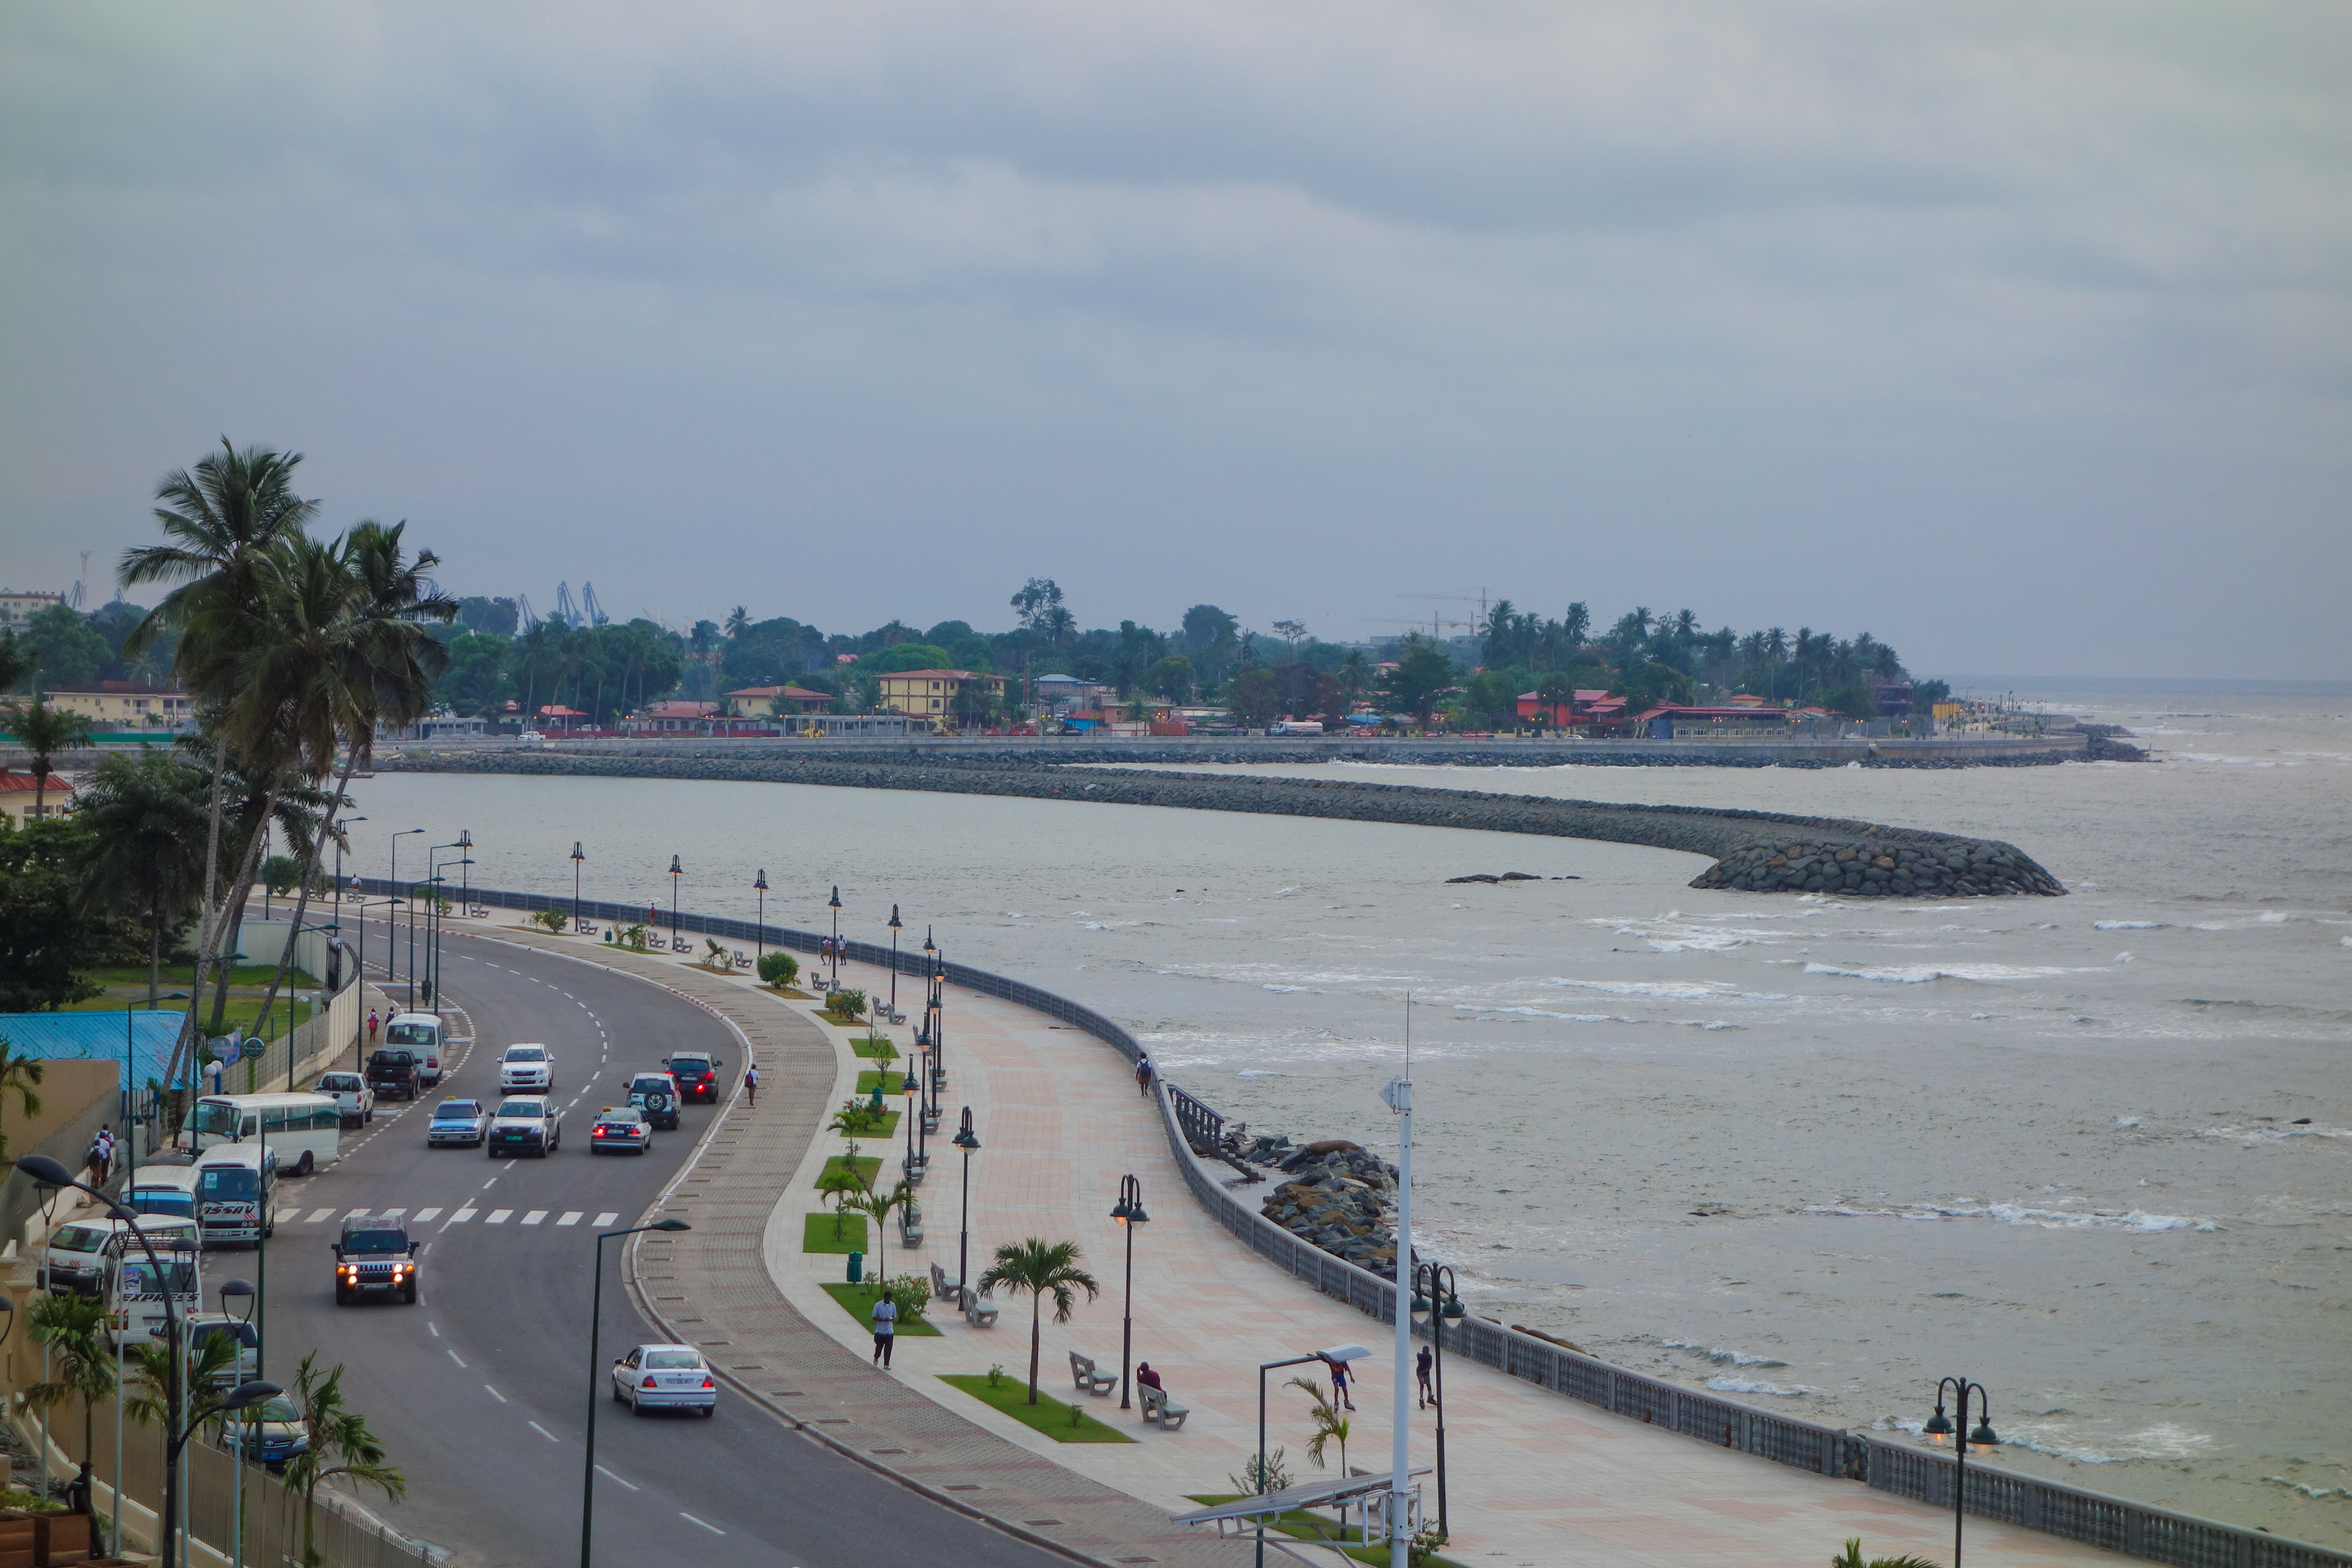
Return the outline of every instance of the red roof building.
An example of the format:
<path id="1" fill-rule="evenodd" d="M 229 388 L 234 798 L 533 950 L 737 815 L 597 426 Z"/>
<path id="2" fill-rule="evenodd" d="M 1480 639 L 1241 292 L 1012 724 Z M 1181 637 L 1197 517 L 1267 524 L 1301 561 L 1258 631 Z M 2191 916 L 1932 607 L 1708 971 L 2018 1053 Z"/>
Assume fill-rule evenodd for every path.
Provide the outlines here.
<path id="1" fill-rule="evenodd" d="M 20 829 L 31 821 L 58 819 L 69 815 L 73 809 L 73 789 L 67 779 L 52 772 L 40 780 L 32 772 L 20 772 L 0 766 L 0 815 L 11 829 Z M 36 795 L 43 797 L 37 811 Z"/>
<path id="2" fill-rule="evenodd" d="M 1520 694 L 1516 702 L 1519 718 L 1539 722 L 1552 727 L 1566 728 L 1596 722 L 1613 723 L 1623 716 L 1625 702 L 1604 690 L 1575 689 L 1568 705 L 1545 705 L 1538 692 Z"/>

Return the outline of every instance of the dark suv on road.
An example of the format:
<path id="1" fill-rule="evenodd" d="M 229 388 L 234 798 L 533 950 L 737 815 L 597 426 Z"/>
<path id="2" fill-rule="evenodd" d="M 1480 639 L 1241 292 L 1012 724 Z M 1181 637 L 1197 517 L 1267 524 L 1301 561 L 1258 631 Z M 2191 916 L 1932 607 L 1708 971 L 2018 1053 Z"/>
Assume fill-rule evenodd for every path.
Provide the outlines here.
<path id="1" fill-rule="evenodd" d="M 368 1084 L 380 1099 L 394 1096 L 413 1102 L 421 1091 L 421 1070 L 418 1053 L 411 1050 L 399 1048 L 381 1048 L 371 1053 L 365 1070 Z"/>
<path id="2" fill-rule="evenodd" d="M 718 1072 L 724 1061 L 706 1052 L 688 1051 L 673 1054 L 666 1060 L 665 1067 L 677 1082 L 682 1099 L 715 1102 L 719 1092 Z"/>
<path id="3" fill-rule="evenodd" d="M 335 1301 L 340 1306 L 372 1298 L 394 1299 L 412 1304 L 418 1300 L 418 1266 L 415 1257 L 416 1245 L 401 1218 L 360 1215 L 343 1220 L 340 1239 L 331 1245 L 337 1258 Z"/>

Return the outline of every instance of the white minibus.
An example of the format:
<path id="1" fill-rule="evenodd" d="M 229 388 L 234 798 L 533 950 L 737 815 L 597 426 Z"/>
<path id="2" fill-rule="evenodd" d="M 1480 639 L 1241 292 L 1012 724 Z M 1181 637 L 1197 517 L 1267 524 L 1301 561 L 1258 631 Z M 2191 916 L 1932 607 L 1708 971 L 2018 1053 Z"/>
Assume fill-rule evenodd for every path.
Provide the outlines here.
<path id="1" fill-rule="evenodd" d="M 163 1293 L 168 1287 L 172 1296 L 172 1311 L 184 1322 L 202 1309 L 203 1296 L 199 1248 L 185 1243 L 167 1247 L 158 1240 L 154 1248 L 156 1261 L 150 1261 L 145 1249 L 133 1243 L 127 1251 L 118 1254 L 110 1264 L 109 1283 L 111 1331 L 120 1342 L 135 1344 L 163 1333 L 167 1317 Z"/>
<path id="2" fill-rule="evenodd" d="M 142 1164 L 130 1178 L 130 1189 L 124 1204 L 135 1213 L 182 1217 L 194 1223 L 195 1215 L 194 1165 Z"/>
<path id="3" fill-rule="evenodd" d="M 58 1224 L 43 1242 L 37 1283 L 53 1293 L 100 1293 L 106 1287 L 110 1260 L 138 1248 L 128 1223 L 112 1218 L 87 1218 Z M 139 1227 L 159 1249 L 170 1245 L 194 1245 L 199 1235 L 194 1218 L 160 1215 L 142 1220 Z"/>
<path id="4" fill-rule="evenodd" d="M 249 1142 L 215 1146 L 199 1156 L 195 1166 L 197 1218 L 204 1244 L 247 1242 L 256 1245 L 273 1233 L 278 1212 L 278 1182 L 279 1166 L 277 1148 Z"/>
<path id="5" fill-rule="evenodd" d="M 261 1140 L 279 1157 L 281 1166 L 306 1176 L 319 1165 L 331 1163 L 337 1158 L 342 1121 L 339 1102 L 331 1094 L 276 1092 L 241 1095 L 209 1095 L 200 1098 L 179 1141 L 182 1146 L 199 1153 L 231 1142 Z"/>

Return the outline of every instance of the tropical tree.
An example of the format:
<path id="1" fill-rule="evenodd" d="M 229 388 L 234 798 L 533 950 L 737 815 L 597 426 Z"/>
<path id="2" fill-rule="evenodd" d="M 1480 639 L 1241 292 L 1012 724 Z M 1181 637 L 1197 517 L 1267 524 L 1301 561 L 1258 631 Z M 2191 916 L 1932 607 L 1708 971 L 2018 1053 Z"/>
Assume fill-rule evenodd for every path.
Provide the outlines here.
<path id="1" fill-rule="evenodd" d="M 746 607 L 739 604 L 730 612 L 724 624 L 725 633 L 730 640 L 740 640 L 751 623 Z"/>
<path id="2" fill-rule="evenodd" d="M 18 1054 L 7 1036 L 0 1035 L 0 1103 L 12 1092 L 16 1096 L 22 1114 L 28 1121 L 41 1113 L 42 1101 L 35 1087 L 43 1082 L 44 1065 L 41 1060 Z M 0 1119 L 0 1162 L 7 1161 L 9 1151 L 4 1119 Z"/>
<path id="3" fill-rule="evenodd" d="M 33 1301 L 28 1314 L 32 1340 L 51 1347 L 50 1375 L 24 1388 L 19 1396 L 25 1407 L 48 1413 L 66 1401 L 78 1398 L 82 1404 L 84 1435 L 82 1473 L 86 1479 L 94 1457 L 94 1407 L 116 1389 L 113 1357 L 106 1343 L 109 1308 L 96 1296 L 42 1294 Z"/>
<path id="4" fill-rule="evenodd" d="M 1028 1404 L 1037 1404 L 1040 1364 L 1042 1301 L 1049 1293 L 1056 1303 L 1056 1325 L 1066 1323 L 1074 1308 L 1076 1289 L 1083 1288 L 1091 1301 L 1100 1293 L 1097 1278 L 1077 1266 L 1082 1251 L 1076 1241 L 1050 1243 L 1033 1236 L 1017 1244 L 1004 1243 L 994 1249 L 995 1263 L 981 1276 L 977 1289 L 985 1293 L 1001 1285 L 1014 1293 L 1030 1293 L 1034 1301 L 1028 1377 Z"/>
<path id="5" fill-rule="evenodd" d="M 855 1210 L 856 1200 L 867 1191 L 867 1187 L 856 1165 L 855 1143 L 852 1151 L 838 1166 L 830 1166 L 822 1173 L 816 1184 L 816 1190 L 833 1202 L 835 1220 L 835 1238 L 837 1241 L 844 1237 L 846 1215 Z"/>
<path id="6" fill-rule="evenodd" d="M 873 1243 L 876 1249 L 877 1265 L 873 1278 L 878 1282 L 887 1278 L 887 1219 L 896 1210 L 911 1207 L 915 1202 L 914 1192 L 903 1178 L 888 1191 L 869 1189 L 843 1201 L 844 1209 L 866 1214 L 874 1220 Z"/>
<path id="7" fill-rule="evenodd" d="M 303 1511 L 303 1568 L 316 1568 L 323 1561 L 315 1544 L 315 1496 L 320 1486 L 333 1478 L 379 1490 L 388 1500 L 398 1501 L 406 1495 L 404 1473 L 386 1461 L 386 1450 L 361 1415 L 345 1407 L 341 1384 L 344 1368 L 340 1364 L 322 1376 L 316 1368 L 316 1351 L 298 1364 L 292 1390 L 293 1401 L 305 1422 L 309 1441 L 305 1450 L 288 1461 L 284 1471 L 286 1487 L 301 1500 Z"/>
<path id="8" fill-rule="evenodd" d="M 1343 700 L 1350 713 L 1354 713 L 1373 685 L 1374 674 L 1370 662 L 1361 649 L 1350 649 L 1339 664 L 1337 677 Z"/>
<path id="9" fill-rule="evenodd" d="M 0 629 L 0 694 L 9 691 L 31 670 L 33 663 L 31 653 L 18 638 L 13 629 Z"/>
<path id="10" fill-rule="evenodd" d="M 8 734 L 30 757 L 35 780 L 35 818 L 43 816 L 47 783 L 55 754 L 89 745 L 91 733 L 86 719 L 79 714 L 48 706 L 37 696 L 29 703 L 10 703 L 0 706 L 0 730 Z"/>
<path id="11" fill-rule="evenodd" d="M 1846 1542 L 1845 1552 L 1831 1559 L 1831 1568 L 1937 1568 L 1931 1561 L 1910 1553 L 1896 1557 L 1864 1559 L 1858 1537 Z"/>
<path id="12" fill-rule="evenodd" d="M 1426 727 L 1443 693 L 1454 684 L 1454 665 L 1444 651 L 1430 638 L 1417 632 L 1409 634 L 1399 650 L 1397 668 L 1388 675 L 1389 696 L 1402 708 L 1413 714 L 1423 727 Z"/>
<path id="13" fill-rule="evenodd" d="M 1307 1448 L 1307 1455 L 1318 1468 L 1324 1468 L 1327 1445 L 1336 1440 L 1339 1449 L 1340 1473 L 1349 1474 L 1346 1458 L 1346 1446 L 1351 1431 L 1351 1424 L 1337 1402 L 1335 1393 L 1327 1391 L 1319 1382 L 1307 1376 L 1293 1376 L 1286 1385 L 1305 1391 L 1312 1401 L 1310 1413 L 1315 1425 L 1314 1435 Z"/>
<path id="14" fill-rule="evenodd" d="M 13 833 L 0 825 L 0 1013 L 53 1009 L 98 994 L 82 972 L 105 937 L 103 927 L 92 918 L 86 892 L 87 832 L 70 819 L 32 822 Z"/>
<path id="15" fill-rule="evenodd" d="M 136 758 L 118 754 L 105 756 L 78 798 L 77 817 L 89 835 L 90 855 L 87 868 L 90 890 L 118 908 L 137 913 L 149 925 L 151 955 L 150 1007 L 158 999 L 163 936 L 167 921 L 175 923 L 198 896 L 205 818 L 204 773 L 161 749 L 141 747 Z"/>

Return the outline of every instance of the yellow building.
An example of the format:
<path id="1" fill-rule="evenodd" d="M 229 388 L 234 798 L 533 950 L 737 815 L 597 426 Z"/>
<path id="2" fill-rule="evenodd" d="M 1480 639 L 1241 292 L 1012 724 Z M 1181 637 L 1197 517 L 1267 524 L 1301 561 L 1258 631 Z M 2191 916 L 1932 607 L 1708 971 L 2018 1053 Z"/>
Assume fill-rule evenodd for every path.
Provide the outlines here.
<path id="1" fill-rule="evenodd" d="M 1002 675 L 949 669 L 919 669 L 880 675 L 881 704 L 888 710 L 930 719 L 953 720 L 957 695 L 968 684 L 983 688 L 992 701 L 1002 701 L 1007 678 Z"/>
<path id="2" fill-rule="evenodd" d="M 186 694 L 128 682 L 100 681 L 79 690 L 58 690 L 45 694 L 45 699 L 53 708 L 83 716 L 93 731 L 105 733 L 141 729 L 175 729 L 188 727 L 194 721 L 193 705 Z"/>
<path id="3" fill-rule="evenodd" d="M 20 830 L 31 820 L 60 819 L 70 815 L 74 810 L 73 787 L 62 777 L 51 772 L 37 789 L 35 775 L 0 766 L 0 821 L 12 830 Z M 42 798 L 37 809 L 36 796 Z"/>

